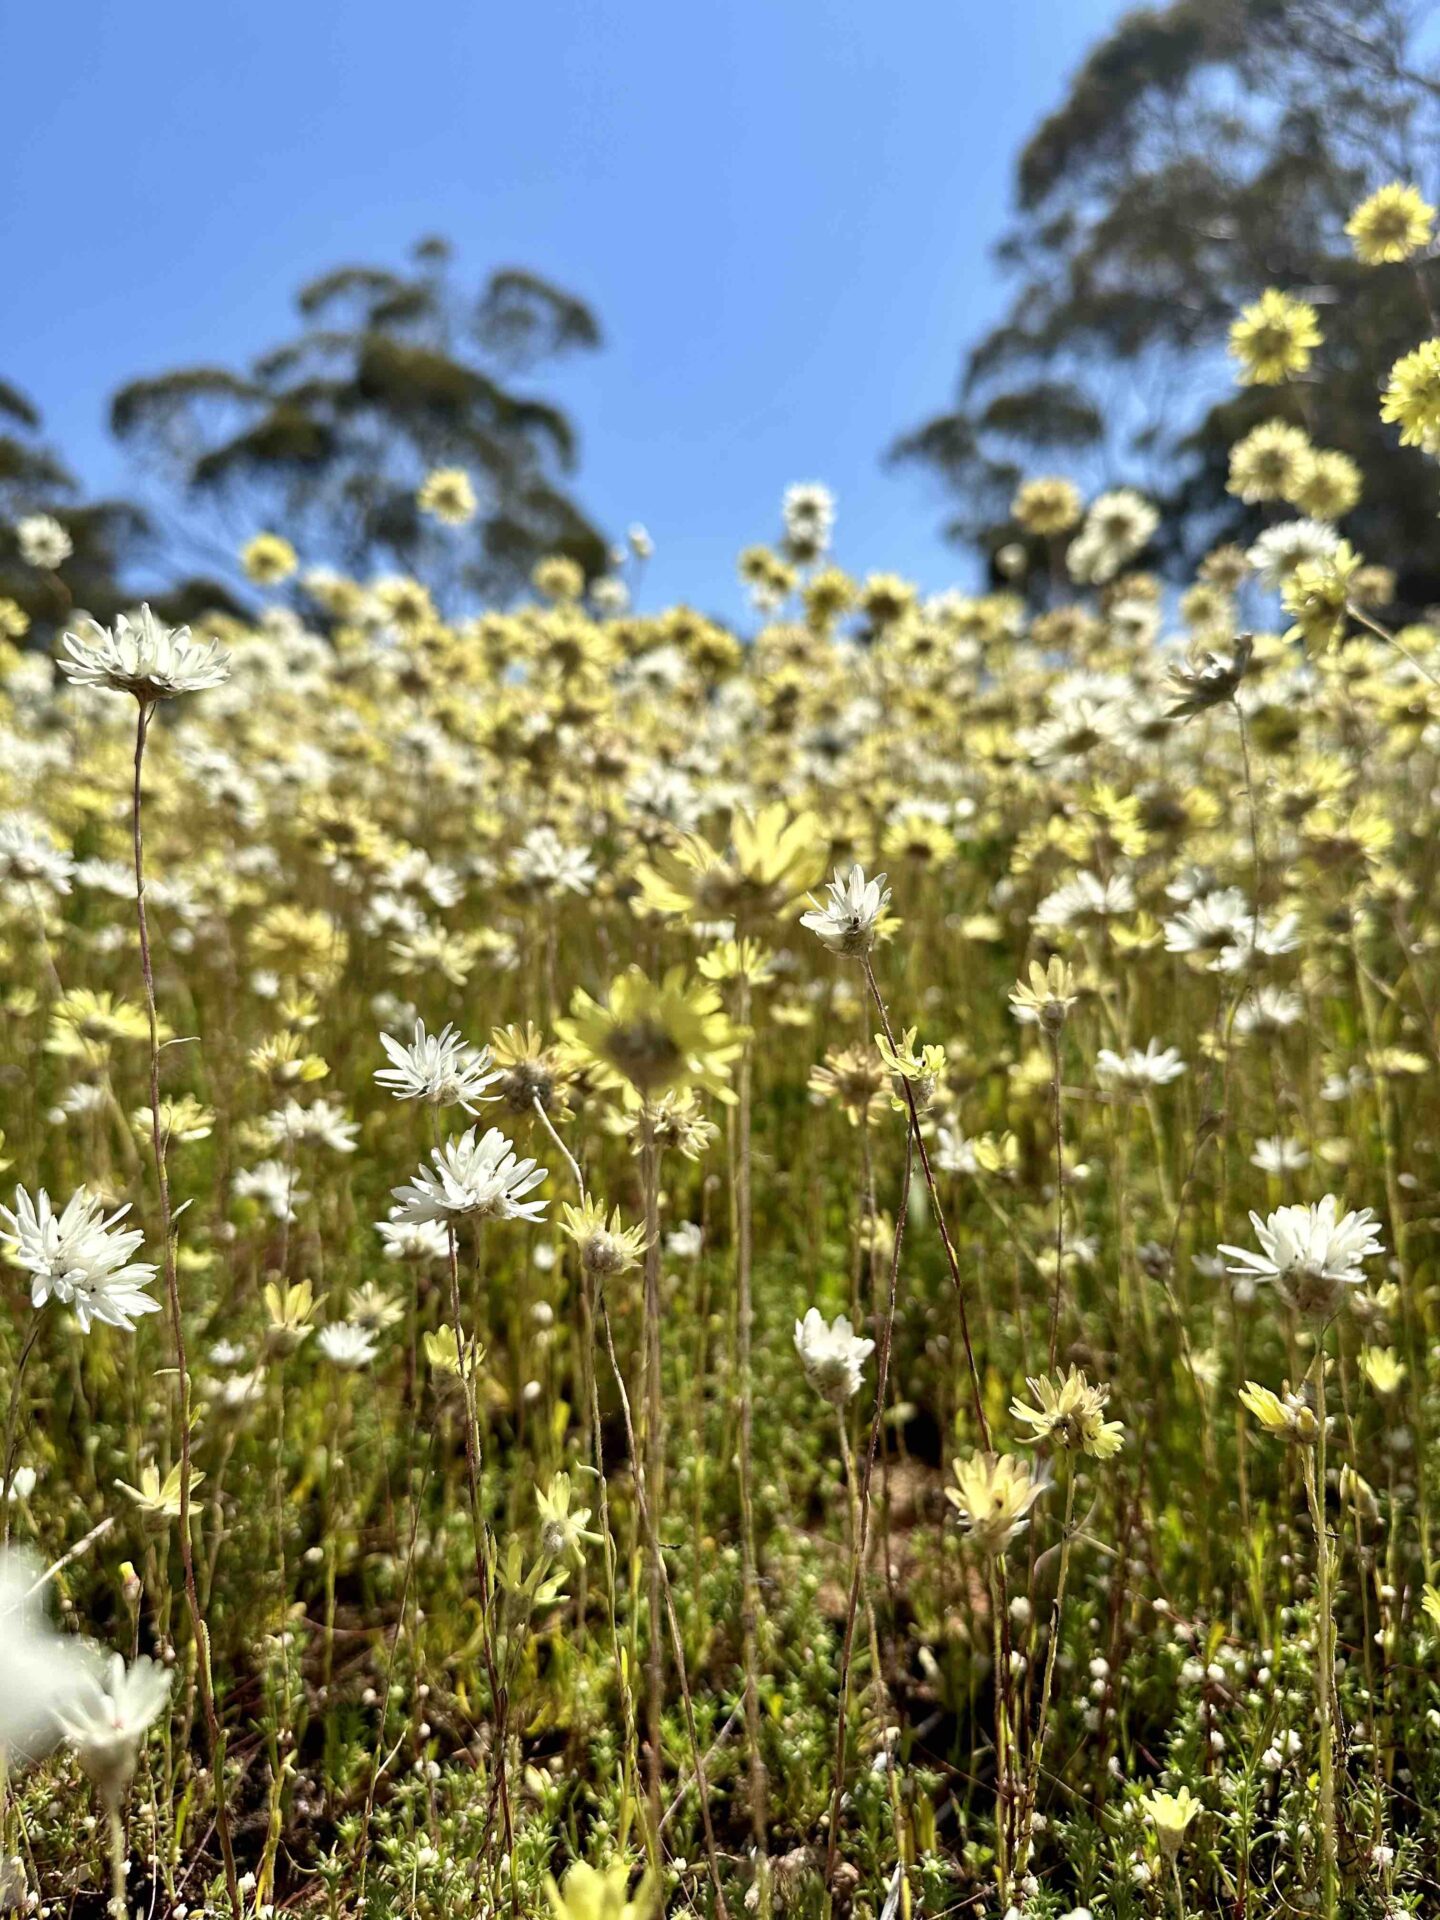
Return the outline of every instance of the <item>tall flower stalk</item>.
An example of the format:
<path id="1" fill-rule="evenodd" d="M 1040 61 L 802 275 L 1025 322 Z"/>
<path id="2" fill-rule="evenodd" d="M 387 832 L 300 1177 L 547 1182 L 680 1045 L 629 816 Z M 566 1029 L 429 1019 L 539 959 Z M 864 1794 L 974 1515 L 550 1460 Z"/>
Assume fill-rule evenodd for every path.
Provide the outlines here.
<path id="1" fill-rule="evenodd" d="M 1315 1447 L 1305 1450 L 1306 1490 L 1315 1539 L 1317 1636 L 1316 1697 L 1320 1736 L 1319 1776 L 1322 1860 L 1322 1898 L 1325 1920 L 1337 1920 L 1339 1883 L 1336 1790 L 1336 1734 L 1334 1584 L 1336 1558 L 1325 1509 L 1327 1432 L 1325 1342 L 1323 1328 L 1317 1338 L 1310 1376 L 1316 1416 Z"/>
<path id="2" fill-rule="evenodd" d="M 735 1110 L 735 1152 L 737 1365 L 739 1402 L 739 1472 L 742 1588 L 741 1623 L 744 1707 L 747 1732 L 751 1828 L 760 1859 L 766 1858 L 768 1782 L 761 1744 L 758 1672 L 759 1583 L 753 1484 L 754 1404 L 752 1345 L 754 1313 L 752 1291 L 753 1263 L 752 1146 L 753 1043 L 750 1028 L 750 972 L 743 964 L 739 974 L 738 1021 L 742 1036 L 737 1072 L 737 1106 Z"/>
<path id="3" fill-rule="evenodd" d="M 899 1272 L 914 1163 L 914 1141 L 907 1128 L 904 1167 L 890 1262 L 886 1307 L 879 1329 L 876 1391 L 863 1464 L 857 1476 L 844 1420 L 843 1401 L 837 1402 L 837 1416 L 848 1485 L 853 1507 L 851 1535 L 852 1560 L 842 1643 L 834 1773 L 827 1844 L 825 1886 L 833 1886 L 845 1776 L 845 1758 L 851 1672 L 857 1614 L 866 1580 L 873 1475 L 884 1421 L 898 1294 Z M 872 1612 L 872 1660 L 877 1688 L 882 1684 L 878 1640 L 874 1633 Z M 902 1896 L 906 1913 L 909 1909 L 908 1882 Z M 868 1349 L 872 1342 L 857 1343 Z"/>
<path id="4" fill-rule="evenodd" d="M 159 1197 L 163 1270 L 179 1395 L 179 1532 L 186 1603 L 197 1653 L 197 1676 L 211 1756 L 216 1819 L 231 1910 L 238 1920 L 241 1904 L 225 1782 L 226 1736 L 215 1705 L 209 1636 L 197 1591 L 191 1523 L 192 1450 L 192 1401 L 178 1277 L 167 1161 L 167 1138 L 161 1110 L 159 1026 L 145 892 L 143 808 L 143 765 L 154 702 L 139 698 L 133 764 L 132 834 L 137 930 L 149 1033 L 149 1098 L 152 1141 Z"/>
<path id="5" fill-rule="evenodd" d="M 604 1286 L 605 1278 L 632 1268 L 639 1236 L 621 1229 L 617 1212 L 607 1225 L 603 1207 L 593 1208 L 580 1166 L 537 1099 L 534 1105 L 543 1127 L 564 1158 L 576 1186 L 580 1207 L 567 1210 L 566 1233 L 577 1243 L 583 1273 L 594 1283 L 596 1305 L 604 1328 L 607 1353 L 620 1398 L 627 1439 L 635 1469 L 635 1487 L 643 1531 L 652 1548 L 651 1568 L 657 1568 L 681 1691 L 717 1912 L 722 1920 L 728 1919 L 713 1825 L 707 1769 L 698 1737 L 683 1642 L 658 1537 L 658 1521 L 650 1490 L 648 1469 L 637 1443 L 630 1400 L 616 1352 Z M 610 1624 L 626 1722 L 633 1738 L 634 1710 L 618 1640 L 612 1599 Z M 604 1548 L 613 1596 L 613 1542 L 609 1530 L 603 1462 L 599 1473 Z M 598 1445 L 600 1410 L 597 1392 L 591 1405 Z M 650 1845 L 657 1845 L 660 1822 L 656 1821 Z M 654 1148 L 653 1129 L 648 1142 Z"/>
<path id="6" fill-rule="evenodd" d="M 662 1721 L 665 1664 L 662 1604 L 662 1590 L 665 1577 L 656 1514 L 664 1509 L 665 1424 L 662 1367 L 659 1220 L 659 1150 L 648 1108 L 640 1116 L 640 1152 L 646 1244 L 643 1269 L 643 1422 L 641 1438 L 647 1494 L 653 1521 L 646 1528 L 649 1635 L 647 1651 L 647 1780 L 652 1828 L 658 1831 L 662 1810 L 661 1785 L 663 1768 Z"/>

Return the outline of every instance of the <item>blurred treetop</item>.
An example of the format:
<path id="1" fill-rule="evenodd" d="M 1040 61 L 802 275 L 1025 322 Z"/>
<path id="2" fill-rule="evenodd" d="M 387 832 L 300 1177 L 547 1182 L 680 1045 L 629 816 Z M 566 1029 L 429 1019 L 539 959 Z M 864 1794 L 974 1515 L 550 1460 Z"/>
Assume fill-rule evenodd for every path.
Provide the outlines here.
<path id="1" fill-rule="evenodd" d="M 1038 128 L 1018 159 L 1016 216 L 998 251 L 1015 291 L 1000 321 L 965 354 L 953 404 L 901 438 L 891 456 L 930 468 L 955 502 L 948 532 L 994 550 L 1017 535 L 1008 510 L 1018 479 L 1046 470 L 1068 473 L 1083 485 L 1139 484 L 1164 505 L 1170 561 L 1179 572 L 1218 540 L 1249 538 L 1264 521 L 1226 492 L 1229 446 L 1260 419 L 1285 418 L 1361 463 L 1366 493 L 1345 529 L 1372 558 L 1397 568 L 1402 597 L 1416 604 L 1440 598 L 1434 467 L 1378 421 L 1377 371 L 1436 329 L 1427 291 L 1411 266 L 1361 267 L 1342 229 L 1358 200 L 1389 179 L 1409 180 L 1435 198 L 1440 74 L 1427 53 L 1429 8 L 1388 0 L 1177 0 L 1128 13 L 1086 59 L 1063 102 Z M 1239 308 L 1273 284 L 1316 305 L 1325 338 L 1307 377 L 1284 387 L 1235 388 L 1222 343 Z"/>
<path id="2" fill-rule="evenodd" d="M 544 360 L 599 346 L 599 324 L 581 300 L 518 267 L 494 271 L 477 294 L 466 295 L 453 284 L 449 245 L 433 237 L 418 244 L 406 273 L 368 265 L 345 265 L 308 282 L 296 295 L 300 330 L 244 367 L 189 366 L 128 383 L 113 397 L 110 419 L 117 436 L 190 501 L 224 509 L 240 539 L 268 526 L 283 530 L 309 562 L 365 571 L 423 568 L 445 590 L 500 598 L 515 590 L 541 554 L 568 553 L 592 573 L 604 567 L 606 542 L 566 488 L 577 459 L 576 431 L 562 409 L 514 384 Z M 429 470 L 454 466 L 468 470 L 480 499 L 472 527 L 438 529 L 418 512 L 416 492 Z"/>

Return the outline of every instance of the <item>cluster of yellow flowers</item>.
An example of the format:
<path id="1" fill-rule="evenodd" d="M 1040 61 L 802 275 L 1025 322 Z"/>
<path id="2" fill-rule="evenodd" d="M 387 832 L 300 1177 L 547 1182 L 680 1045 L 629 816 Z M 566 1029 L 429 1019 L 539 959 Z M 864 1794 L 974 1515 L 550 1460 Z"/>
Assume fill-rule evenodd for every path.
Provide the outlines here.
<path id="1" fill-rule="evenodd" d="M 564 555 L 542 560 L 523 603 L 474 612 L 413 577 L 349 578 L 261 531 L 240 555 L 261 610 L 172 634 L 146 612 L 97 637 L 78 616 L 61 663 L 0 641 L 0 1062 L 14 1096 L 4 1151 L 20 1185 L 11 1240 L 37 1308 L 62 1299 L 82 1324 L 141 1227 L 104 1242 L 124 1206 L 174 1250 L 176 1318 L 205 1333 L 190 1472 L 146 1440 L 136 1379 L 106 1359 L 51 1373 L 69 1395 L 127 1395 L 101 1464 L 147 1529 L 167 1530 L 204 1481 L 207 1502 L 285 1367 L 387 1378 L 405 1488 L 423 1360 L 446 1420 L 463 1418 L 485 1661 L 561 1596 L 564 1573 L 604 1546 L 605 1633 L 628 1754 L 639 1741 L 617 1586 L 646 1559 L 657 1811 L 662 1664 L 688 1656 L 669 1612 L 667 1397 L 689 1395 L 687 1432 L 720 1436 L 739 1491 L 725 1511 L 699 1466 L 685 1482 L 696 1556 L 735 1533 L 742 1704 L 760 1801 L 759 1560 L 794 1547 L 752 1453 L 758 1412 L 788 1491 L 812 1465 L 789 1448 L 788 1327 L 842 1450 L 853 1548 L 846 1658 L 865 1585 L 870 1471 L 922 1401 L 936 1410 L 933 1501 L 977 1548 L 996 1661 L 999 1878 L 1023 1888 L 1046 1749 L 1070 1563 L 1105 1524 L 1132 1542 L 1114 1594 L 1082 1611 L 1138 1637 L 1128 1587 L 1162 1559 L 1198 1614 L 1250 1605 L 1263 1553 L 1176 1544 L 1197 1458 L 1252 1518 L 1266 1473 L 1289 1512 L 1298 1470 L 1323 1540 L 1328 1446 L 1355 1450 L 1334 1473 L 1388 1649 L 1434 1568 L 1396 1526 L 1382 1582 L 1365 1532 L 1406 1511 L 1407 1440 L 1366 1480 L 1354 1434 L 1368 1420 L 1424 1435 L 1434 1301 L 1412 1282 L 1433 1202 L 1432 852 L 1440 807 L 1440 630 L 1393 614 L 1396 582 L 1338 530 L 1362 498 L 1359 467 L 1276 412 L 1231 449 L 1231 493 L 1271 516 L 1249 546 L 1216 545 L 1179 595 L 1145 565 L 1159 516 L 1141 493 L 1042 474 L 1018 486 L 1006 590 L 928 595 L 893 573 L 854 577 L 829 555 L 835 504 L 814 484 L 789 490 L 781 539 L 740 556 L 757 617 L 743 634 L 686 606 L 636 611 L 642 531 L 598 581 Z M 1230 343 L 1244 385 L 1280 388 L 1323 371 L 1317 305 L 1271 287 L 1237 317 Z M 486 1532 L 477 1434 L 493 1420 L 535 1485 L 542 1553 L 527 1567 Z M 1347 227 L 1361 263 L 1389 271 L 1429 247 L 1435 210 L 1398 184 L 1372 195 Z M 1440 339 L 1397 361 L 1380 409 L 1406 442 L 1440 453 Z M 1314 1555 L 1326 1871 L 1333 1880 L 1336 1554 Z M 556 1915 L 643 1920 L 656 1896 L 617 1865 L 552 1887 Z M 633 1471 L 634 1551 L 615 1555 L 597 1352 L 609 1362 Z M 1147 1829 L 1135 1865 L 1177 1867 L 1202 1804 L 1184 1788 L 1130 1799 Z M 1007 1583 L 1040 1533 L 1060 1527 L 1051 1626 Z M 479 511 L 470 476 L 447 468 L 418 480 L 416 510 L 457 529 Z M 916 1578 L 944 1637 L 954 1603 L 946 1547 Z M 139 1262 L 117 1322 L 158 1365 Z M 23 1443 L 92 1498 L 100 1468 L 64 1461 L 60 1430 Z M 558 1460 L 573 1427 L 598 1483 L 589 1507 Z M 851 1447 L 871 1363 L 882 1372 L 868 1456 Z M 1326 1408 L 1328 1341 L 1343 1371 L 1343 1422 Z M 283 1571 L 292 1488 L 254 1524 L 277 1529 Z M 716 1879 L 702 1746 L 686 1726 Z M 179 1204 L 143 1212 L 157 1158 Z M 337 1545 L 325 1541 L 327 1630 L 333 1655 Z M 504 1220 L 535 1230 L 524 1254 L 487 1237 Z M 221 1617 L 260 1637 L 233 1584 Z M 1225 1240 L 1250 1206 L 1260 1252 Z M 138 904 L 147 912 L 143 977 L 131 942 Z M 1106 1666 L 1090 1730 L 1109 1728 Z M 314 1424 L 294 1478 L 316 1475 Z M 79 1197 L 63 1230 L 48 1192 Z M 142 800 L 148 877 L 136 900 Z M 1044 590 L 1023 591 L 1040 541 Z M 446 1135 L 454 1106 L 481 1125 Z"/>

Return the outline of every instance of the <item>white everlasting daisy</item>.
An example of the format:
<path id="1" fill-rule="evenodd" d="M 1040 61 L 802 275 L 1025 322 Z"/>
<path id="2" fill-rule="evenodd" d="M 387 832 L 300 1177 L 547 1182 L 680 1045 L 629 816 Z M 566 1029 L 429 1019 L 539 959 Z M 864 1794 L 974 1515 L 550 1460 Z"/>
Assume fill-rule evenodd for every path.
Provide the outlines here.
<path id="1" fill-rule="evenodd" d="M 891 897 L 883 873 L 867 881 L 863 868 L 857 864 L 842 876 L 838 869 L 828 885 L 826 898 L 822 905 L 811 896 L 812 910 L 800 916 L 801 923 L 815 934 L 830 951 L 847 956 L 863 956 L 873 948 L 878 924 L 886 912 Z"/>
<path id="2" fill-rule="evenodd" d="M 379 1350 L 371 1332 L 362 1325 L 344 1322 L 335 1322 L 320 1329 L 317 1338 L 318 1347 L 332 1363 L 344 1369 L 357 1370 L 370 1365 Z"/>
<path id="3" fill-rule="evenodd" d="M 1122 488 L 1098 496 L 1087 513 L 1085 523 L 1067 551 L 1066 561 L 1071 577 L 1079 583 L 1104 585 L 1146 545 L 1159 523 L 1158 510 L 1133 489 Z"/>
<path id="4" fill-rule="evenodd" d="M 548 1178 L 548 1170 L 538 1167 L 534 1159 L 518 1159 L 506 1134 L 493 1128 L 479 1138 L 475 1127 L 432 1151 L 433 1173 L 422 1165 L 410 1184 L 391 1190 L 398 1203 L 392 1217 L 401 1226 L 433 1221 L 447 1226 L 464 1217 L 541 1220 L 547 1203 L 522 1197 Z"/>
<path id="5" fill-rule="evenodd" d="M 1242 1002 L 1236 1014 L 1236 1030 L 1243 1035 L 1275 1034 L 1295 1024 L 1303 1014 L 1303 1000 L 1292 990 L 1263 984 Z"/>
<path id="6" fill-rule="evenodd" d="M 803 1319 L 795 1324 L 795 1343 L 808 1381 L 823 1398 L 838 1406 L 852 1398 L 862 1384 L 864 1363 L 874 1348 L 874 1340 L 857 1336 L 848 1317 L 842 1314 L 828 1325 L 818 1309 L 812 1306 Z"/>
<path id="7" fill-rule="evenodd" d="M 1363 1262 L 1384 1251 L 1372 1209 L 1341 1213 L 1337 1198 L 1327 1194 L 1318 1204 L 1282 1206 L 1263 1220 L 1253 1210 L 1249 1216 L 1260 1245 L 1260 1252 L 1224 1244 L 1219 1252 L 1232 1257 L 1228 1272 L 1237 1279 L 1275 1284 L 1286 1302 L 1300 1312 L 1328 1319 L 1338 1308 L 1346 1288 L 1364 1284 Z"/>
<path id="8" fill-rule="evenodd" d="M 1310 1162 L 1310 1153 L 1301 1142 L 1289 1137 L 1273 1136 L 1257 1140 L 1250 1158 L 1251 1165 L 1269 1174 L 1303 1170 Z"/>
<path id="9" fill-rule="evenodd" d="M 1299 944 L 1299 922 L 1296 914 L 1288 913 L 1271 920 L 1262 915 L 1243 924 L 1237 931 L 1237 938 L 1222 950 L 1210 966 L 1209 971 L 1232 973 L 1263 964 L 1267 961 L 1295 950 Z"/>
<path id="10" fill-rule="evenodd" d="M 628 611 L 630 604 L 630 592 L 624 581 L 610 575 L 593 580 L 590 590 L 591 602 L 596 615 L 605 618 L 618 618 Z"/>
<path id="11" fill-rule="evenodd" d="M 931 1150 L 932 1161 L 935 1168 L 948 1174 L 973 1176 L 981 1172 L 981 1165 L 973 1143 L 957 1128 L 951 1129 L 942 1126 L 937 1129 L 935 1146 Z"/>
<path id="12" fill-rule="evenodd" d="M 405 1223 L 393 1219 L 375 1223 L 382 1240 L 384 1257 L 390 1260 L 408 1263 L 421 1264 L 446 1259 L 448 1252 L 448 1236 L 442 1225 L 432 1220 Z"/>
<path id="13" fill-rule="evenodd" d="M 532 830 L 510 856 L 510 873 L 521 885 L 545 897 L 557 897 L 567 894 L 581 897 L 590 894 L 599 871 L 587 849 L 567 846 L 552 826 L 542 825 Z"/>
<path id="14" fill-rule="evenodd" d="M 1016 739 L 1038 767 L 1057 767 L 1068 761 L 1080 759 L 1096 749 L 1115 742 L 1124 729 L 1126 717 L 1125 699 L 1133 699 L 1133 689 L 1127 686 L 1124 697 L 1116 699 L 1107 688 L 1061 688 L 1051 695 L 1051 714 L 1036 727 L 1021 730 Z"/>
<path id="15" fill-rule="evenodd" d="M 83 1189 L 76 1192 L 57 1216 L 48 1193 L 41 1189 L 34 1200 L 24 1187 L 17 1187 L 14 1211 L 0 1207 L 0 1220 L 10 1239 L 9 1259 L 31 1276 L 31 1299 L 37 1309 L 52 1297 L 72 1308 L 82 1329 L 87 1332 L 95 1321 L 133 1332 L 137 1316 L 159 1310 L 159 1303 L 143 1291 L 155 1277 L 155 1265 L 129 1259 L 143 1241 L 143 1232 L 134 1229 L 116 1230 L 116 1223 L 130 1211 L 127 1203 L 106 1218 L 102 1200 Z"/>
<path id="16" fill-rule="evenodd" d="M 1339 543 L 1339 536 L 1333 527 L 1311 518 L 1297 518 L 1265 529 L 1249 549 L 1246 558 L 1265 586 L 1278 592 L 1301 563 L 1321 561 L 1332 557 Z"/>
<path id="17" fill-rule="evenodd" d="M 1099 1049 L 1096 1058 L 1097 1076 L 1104 1085 L 1135 1091 L 1169 1084 L 1186 1072 L 1185 1064 L 1174 1047 L 1163 1047 L 1152 1037 L 1143 1051 L 1133 1049 L 1122 1055 L 1107 1048 Z"/>
<path id="18" fill-rule="evenodd" d="M 1133 885 L 1128 876 L 1117 874 L 1104 878 L 1088 870 L 1082 870 L 1055 889 L 1039 903 L 1032 918 L 1037 928 L 1062 928 L 1131 913 L 1137 905 Z"/>
<path id="19" fill-rule="evenodd" d="M 309 1191 L 301 1187 L 292 1170 L 278 1160 L 268 1159 L 251 1168 L 237 1171 L 233 1183 L 233 1190 L 237 1197 L 254 1199 L 279 1221 L 293 1221 L 296 1217 L 295 1208 L 311 1197 Z"/>
<path id="20" fill-rule="evenodd" d="M 221 685 L 230 675 L 230 657 L 216 641 L 196 642 L 187 626 L 172 630 L 157 618 L 146 603 L 136 616 L 120 615 L 112 631 L 95 623 L 85 638 L 68 632 L 64 637 L 65 657 L 59 662 L 72 683 L 130 693 L 144 704 Z"/>
<path id="21" fill-rule="evenodd" d="M 405 1046 L 383 1031 L 378 1038 L 393 1065 L 376 1071 L 374 1080 L 399 1099 L 417 1099 L 436 1106 L 459 1105 L 473 1115 L 476 1103 L 487 1099 L 486 1089 L 502 1076 L 491 1064 L 489 1047 L 477 1048 L 467 1043 L 449 1023 L 437 1034 L 428 1034 L 423 1021 L 416 1019 L 412 1040 Z"/>
<path id="22" fill-rule="evenodd" d="M 1237 888 L 1222 888 L 1195 898 L 1185 910 L 1163 923 L 1165 951 L 1180 954 L 1217 954 L 1236 943 L 1243 929 L 1253 922 L 1253 909 L 1243 893 Z"/>
<path id="23" fill-rule="evenodd" d="M 327 1099 L 317 1099 L 307 1107 L 292 1098 L 281 1108 L 265 1116 L 263 1123 L 273 1145 L 317 1144 L 339 1153 L 355 1152 L 359 1124 L 351 1120 L 340 1105 Z"/>
<path id="24" fill-rule="evenodd" d="M 783 502 L 783 515 L 786 538 L 792 558 L 804 563 L 819 559 L 829 547 L 835 516 L 835 499 L 830 490 L 820 483 L 796 483 L 787 488 Z"/>
<path id="25" fill-rule="evenodd" d="M 73 553 L 73 542 L 65 527 L 51 515 L 41 513 L 24 517 L 16 523 L 17 544 L 22 558 L 29 566 L 53 572 Z"/>
<path id="26" fill-rule="evenodd" d="M 59 1714 L 61 1730 L 107 1807 L 116 1808 L 133 1773 L 142 1738 L 161 1713 L 170 1695 L 171 1673 L 144 1655 L 127 1667 L 122 1655 L 114 1654 L 102 1674 L 92 1674 Z"/>
<path id="27" fill-rule="evenodd" d="M 12 814 L 0 819 L 0 881 L 14 882 L 25 886 L 44 885 L 57 894 L 69 893 L 76 863 L 33 820 L 22 814 Z"/>
<path id="28" fill-rule="evenodd" d="M 123 862 L 92 857 L 80 861 L 74 866 L 74 878 L 83 887 L 122 899 L 134 897 L 134 870 Z"/>
<path id="29" fill-rule="evenodd" d="M 265 1392 L 265 1375 L 262 1367 L 242 1374 L 232 1374 L 205 1382 L 203 1389 L 214 1409 L 219 1413 L 233 1418 L 242 1416 L 263 1399 Z"/>

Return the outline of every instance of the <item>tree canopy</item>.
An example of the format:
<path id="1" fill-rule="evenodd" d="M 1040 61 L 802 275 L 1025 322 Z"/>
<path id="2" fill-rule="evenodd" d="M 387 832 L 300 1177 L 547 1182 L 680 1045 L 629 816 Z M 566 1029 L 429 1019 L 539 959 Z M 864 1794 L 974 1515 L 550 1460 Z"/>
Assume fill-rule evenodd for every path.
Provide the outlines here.
<path id="1" fill-rule="evenodd" d="M 891 455 L 937 474 L 955 506 L 948 531 L 994 551 L 1016 536 L 1008 508 L 1020 478 L 1048 468 L 1096 485 L 1122 481 L 1144 486 L 1165 506 L 1170 559 L 1180 570 L 1216 541 L 1249 537 L 1262 517 L 1226 492 L 1229 447 L 1260 419 L 1286 418 L 1361 463 L 1367 487 L 1345 531 L 1399 573 L 1403 597 L 1418 603 L 1439 596 L 1433 467 L 1378 421 L 1376 372 L 1435 329 L 1430 293 L 1411 265 L 1367 269 L 1357 262 L 1342 229 L 1357 200 L 1394 177 L 1433 186 L 1435 137 L 1440 128 L 1440 70 L 1427 55 L 1429 9 L 1390 0 L 1174 0 L 1128 13 L 1085 60 L 1062 103 L 1036 130 L 1017 161 L 1015 218 L 997 250 L 1015 289 L 998 323 L 965 354 L 952 404 L 899 439 Z M 1309 376 L 1283 387 L 1236 388 L 1221 348 L 1236 311 L 1270 285 L 1291 289 L 1317 308 L 1325 338 Z"/>
<path id="2" fill-rule="evenodd" d="M 515 588 L 542 554 L 566 553 L 591 573 L 603 568 L 607 544 L 567 488 L 577 460 L 576 430 L 562 409 L 515 384 L 543 360 L 599 346 L 599 324 L 582 301 L 531 272 L 509 267 L 492 273 L 477 294 L 465 295 L 453 281 L 449 245 L 431 238 L 418 244 L 405 272 L 364 264 L 340 266 L 303 285 L 296 296 L 300 330 L 244 367 L 192 366 L 129 382 L 113 398 L 110 420 L 117 437 L 185 496 L 226 513 L 240 536 L 281 523 L 309 560 L 354 569 L 426 566 L 428 575 L 459 591 L 500 597 Z M 429 470 L 452 465 L 469 471 L 479 492 L 479 513 L 469 533 L 438 532 L 417 507 L 417 491 Z"/>
<path id="3" fill-rule="evenodd" d="M 45 442 L 41 410 L 16 386 L 0 377 L 0 599 L 12 602 L 39 631 L 50 632 L 78 605 L 107 620 L 130 600 L 120 580 L 125 561 L 146 552 L 153 530 L 143 510 L 125 500 L 85 501 L 77 478 Z M 28 563 L 20 550 L 18 522 L 41 513 L 58 521 L 73 550 L 65 559 L 63 574 Z"/>

